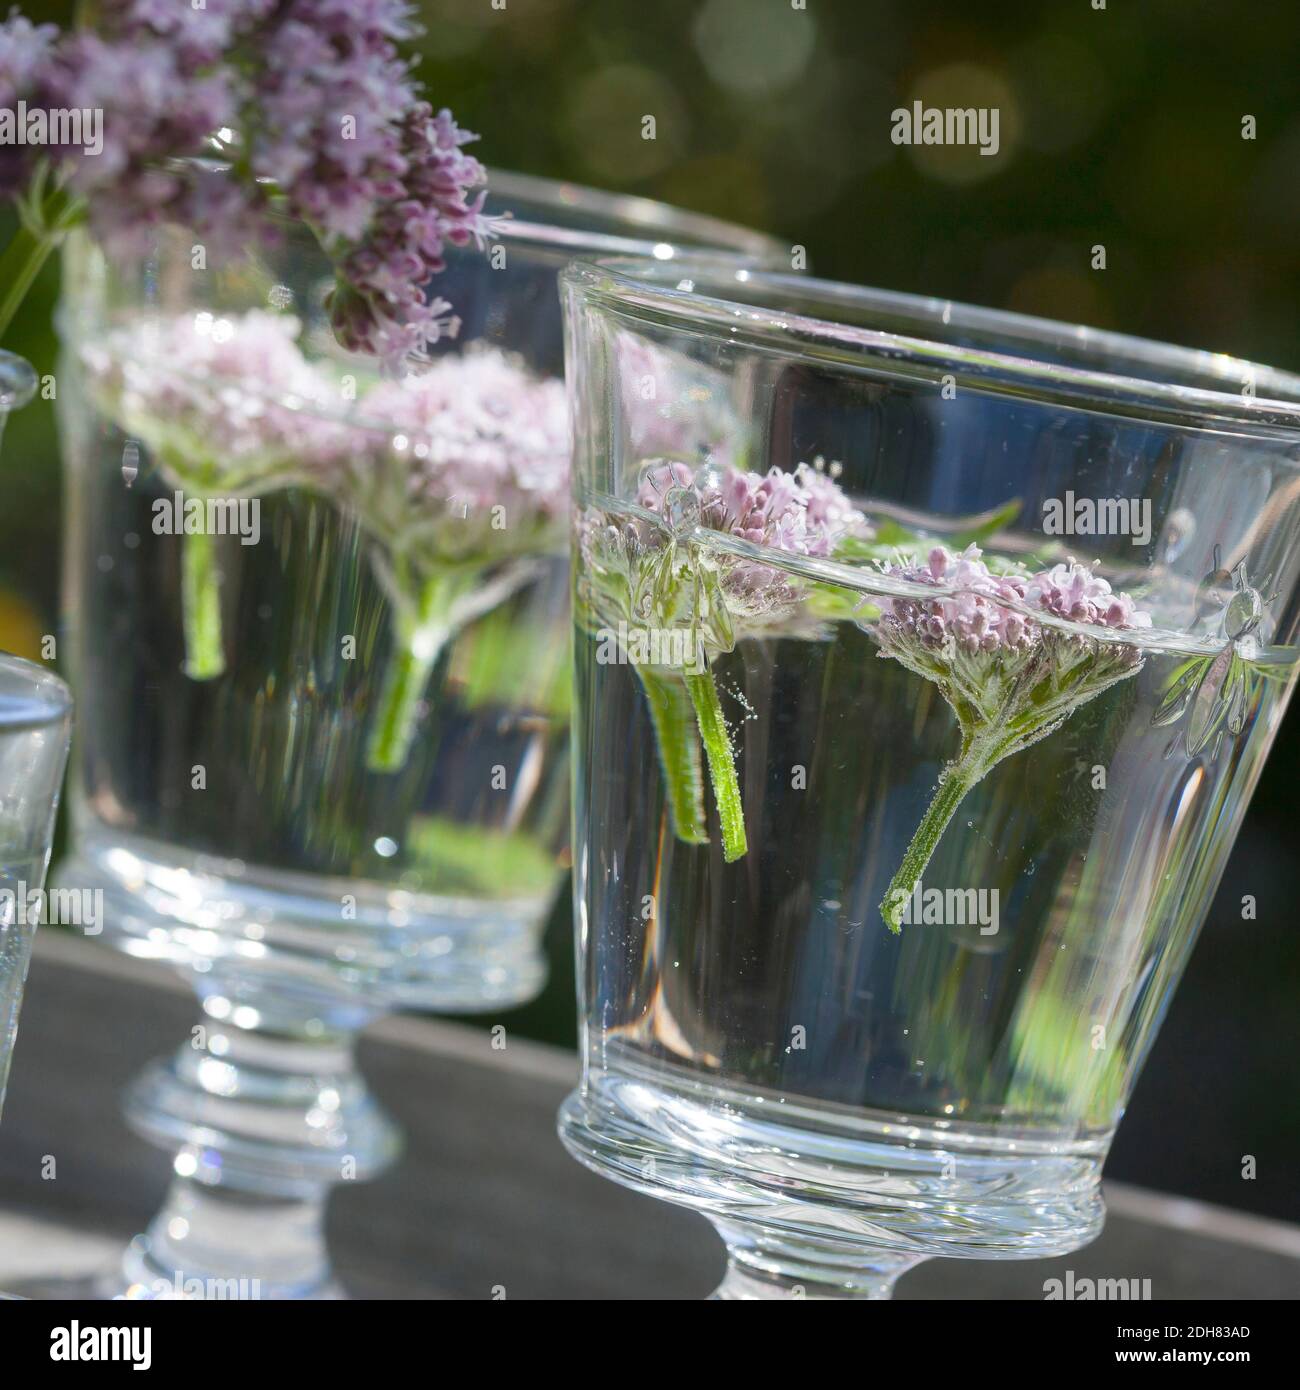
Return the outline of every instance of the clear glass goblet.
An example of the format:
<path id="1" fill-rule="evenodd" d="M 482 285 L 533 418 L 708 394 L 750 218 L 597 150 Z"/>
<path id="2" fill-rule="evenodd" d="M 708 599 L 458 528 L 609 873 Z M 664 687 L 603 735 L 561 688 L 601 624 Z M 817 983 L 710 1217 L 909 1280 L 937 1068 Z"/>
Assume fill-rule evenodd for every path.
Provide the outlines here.
<path id="1" fill-rule="evenodd" d="M 642 201 L 494 174 L 489 212 L 511 214 L 488 249 L 453 249 L 433 289 L 462 319 L 425 374 L 396 385 L 378 380 L 375 362 L 339 353 L 323 307 L 333 274 L 306 229 L 286 222 L 278 247 L 216 264 L 183 229 L 166 229 L 141 263 L 113 266 L 84 238 L 71 247 L 61 327 L 68 389 L 60 392 L 68 478 L 67 611 L 76 678 L 85 695 L 74 802 L 75 844 L 60 881 L 103 888 L 110 941 L 133 956 L 171 962 L 195 985 L 203 1011 L 190 1039 L 139 1077 L 125 1103 L 134 1129 L 175 1155 L 172 1189 L 146 1235 L 133 1243 L 109 1288 L 222 1295 L 232 1284 L 268 1298 L 334 1295 L 321 1218 L 332 1186 L 375 1176 L 395 1159 L 400 1133 L 373 1101 L 353 1061 L 354 1038 L 369 1021 L 400 1008 L 479 1013 L 530 999 L 545 979 L 540 936 L 567 864 L 568 568 L 563 543 L 569 454 L 557 272 L 576 254 L 624 248 L 671 258 L 700 243 L 776 258 L 782 249 L 751 233 Z M 478 481 L 501 475 L 513 490 L 498 497 Z"/>
<path id="2" fill-rule="evenodd" d="M 51 671 L 0 652 L 0 1110 L 3 1104 L 35 926 L 47 917 L 44 887 L 57 807 L 70 741 L 72 703 L 68 688 Z M 9 390 L 4 380 L 11 368 L 0 353 L 0 394 Z"/>
<path id="3" fill-rule="evenodd" d="M 71 698 L 66 686 L 52 673 L 18 658 L 0 652 L 0 1109 L 2 1109 L 35 925 L 42 918 L 44 881 L 68 748 L 72 713 Z M 11 353 L 0 350 L 0 443 L 10 413 L 28 404 L 38 383 L 29 362 Z"/>
<path id="4" fill-rule="evenodd" d="M 575 406 L 575 896 L 580 963 L 582 1083 L 560 1113 L 560 1136 L 579 1161 L 632 1188 L 701 1210 L 727 1242 L 730 1269 L 715 1297 L 888 1297 L 898 1276 L 924 1257 L 1027 1258 L 1067 1253 L 1095 1237 L 1104 1221 L 1099 1179 L 1110 1141 L 1219 881 L 1256 780 L 1295 684 L 1300 524 L 1300 380 L 1241 361 L 1018 316 L 705 262 L 577 265 L 563 276 Z M 677 448 L 646 431 L 647 399 L 681 425 Z"/>

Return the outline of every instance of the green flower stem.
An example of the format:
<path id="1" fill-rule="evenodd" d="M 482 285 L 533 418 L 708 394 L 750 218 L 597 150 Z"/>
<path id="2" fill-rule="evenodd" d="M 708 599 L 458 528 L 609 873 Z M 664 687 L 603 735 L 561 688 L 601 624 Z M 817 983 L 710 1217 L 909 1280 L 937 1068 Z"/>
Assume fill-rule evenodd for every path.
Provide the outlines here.
<path id="1" fill-rule="evenodd" d="M 685 682 L 695 708 L 700 733 L 707 759 L 722 831 L 725 862 L 733 862 L 747 854 L 747 843 L 742 800 L 737 778 L 733 751 L 712 673 L 707 670 L 701 673 L 685 675 Z"/>
<path id="2" fill-rule="evenodd" d="M 943 774 L 938 788 L 879 907 L 889 930 L 900 933 L 904 908 L 950 821 L 967 793 L 1001 762 L 1046 736 L 1081 706 L 1134 671 L 1132 667 L 1101 671 L 1095 664 L 1078 669 L 1062 686 L 1055 676 L 1044 679 L 1040 670 L 1029 672 L 1033 679 L 1019 682 L 1007 696 L 997 716 L 979 716 L 946 693 L 945 698 L 957 713 L 962 730 L 961 753 Z"/>
<path id="3" fill-rule="evenodd" d="M 387 773 L 400 772 L 406 764 L 428 681 L 449 633 L 447 614 L 457 589 L 453 579 L 437 572 L 423 583 L 413 613 L 397 614 L 398 650 L 390 657 L 376 721 L 368 745 L 367 765 L 372 771 Z"/>
<path id="4" fill-rule="evenodd" d="M 71 196 L 63 189 L 56 189 L 41 201 L 34 217 L 25 219 L 0 257 L 0 340 L 4 337 L 46 260 L 84 210 L 83 200 Z"/>
<path id="5" fill-rule="evenodd" d="M 386 671 L 378 721 L 372 731 L 368 749 L 367 763 L 370 770 L 385 773 L 400 772 L 405 765 L 413 738 L 420 705 L 437 653 L 417 655 L 411 645 L 404 643 L 390 660 Z"/>
<path id="6" fill-rule="evenodd" d="M 54 237 L 35 235 L 25 227 L 19 227 L 0 260 L 0 337 L 4 335 L 54 246 Z"/>
<path id="7" fill-rule="evenodd" d="M 987 770 L 982 758 L 974 757 L 969 750 L 943 773 L 937 792 L 916 831 L 880 905 L 881 914 L 890 931 L 896 934 L 901 933 L 902 917 L 913 892 L 951 819 L 967 794 Z"/>
<path id="8" fill-rule="evenodd" d="M 393 606 L 396 650 L 391 658 L 367 752 L 367 767 L 376 772 L 399 772 L 406 764 L 430 674 L 450 640 L 470 625 L 494 611 L 541 573 L 541 560 L 535 556 L 524 556 L 496 566 L 486 560 L 448 563 L 415 560 L 403 553 L 388 555 L 377 550 L 374 561 L 378 577 Z M 504 666 L 510 659 L 488 659 L 487 665 Z M 516 640 L 513 661 L 518 663 L 520 649 Z"/>
<path id="9" fill-rule="evenodd" d="M 673 832 L 678 839 L 688 844 L 704 844 L 709 841 L 704 819 L 702 767 L 692 702 L 685 686 L 676 674 L 662 675 L 646 667 L 635 667 L 644 689 L 652 718 L 667 791 Z"/>
<path id="10" fill-rule="evenodd" d="M 220 602 L 220 576 L 216 554 L 216 538 L 208 533 L 198 532 L 181 536 L 182 574 L 182 614 L 186 655 L 185 672 L 192 680 L 206 681 L 220 676 L 225 670 Z"/>

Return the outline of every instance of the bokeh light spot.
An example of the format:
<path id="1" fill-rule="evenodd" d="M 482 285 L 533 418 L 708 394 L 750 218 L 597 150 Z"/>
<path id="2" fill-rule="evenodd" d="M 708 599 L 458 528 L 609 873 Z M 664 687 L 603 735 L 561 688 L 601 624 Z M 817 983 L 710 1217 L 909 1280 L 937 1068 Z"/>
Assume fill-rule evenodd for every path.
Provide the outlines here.
<path id="1" fill-rule="evenodd" d="M 986 157 L 977 144 L 926 144 L 914 142 L 903 147 L 919 170 L 931 178 L 956 186 L 984 180 L 1006 169 L 1019 144 L 1021 123 L 1019 106 L 1008 82 L 991 68 L 970 63 L 956 63 L 928 70 L 918 78 L 904 105 L 920 101 L 924 109 L 997 112 L 997 154 Z"/>
<path id="2" fill-rule="evenodd" d="M 810 10 L 795 10 L 787 0 L 708 0 L 696 17 L 693 31 L 696 50 L 714 82 L 726 90 L 745 96 L 766 94 L 792 85 L 806 70 L 816 42 L 816 21 Z"/>
<path id="3" fill-rule="evenodd" d="M 565 115 L 565 133 L 573 157 L 595 177 L 622 185 L 652 175 L 673 164 L 684 148 L 689 124 L 686 109 L 674 86 L 666 77 L 638 64 L 616 64 L 594 74 L 573 88 Z M 645 117 L 654 117 L 654 139 L 643 138 Z"/>

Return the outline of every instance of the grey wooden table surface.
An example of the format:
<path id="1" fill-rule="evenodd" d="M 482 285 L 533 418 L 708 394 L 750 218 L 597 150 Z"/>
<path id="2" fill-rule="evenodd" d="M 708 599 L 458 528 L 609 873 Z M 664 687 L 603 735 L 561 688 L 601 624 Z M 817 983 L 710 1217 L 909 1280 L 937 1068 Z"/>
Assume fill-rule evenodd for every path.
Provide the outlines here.
<path id="1" fill-rule="evenodd" d="M 488 1298 L 497 1285 L 512 1299 L 700 1299 L 719 1281 L 723 1262 L 720 1244 L 703 1218 L 619 1188 L 583 1170 L 564 1153 L 554 1133 L 554 1110 L 573 1082 L 575 1063 L 570 1053 L 516 1039 L 497 1052 L 483 1030 L 410 1016 L 379 1024 L 362 1045 L 362 1064 L 377 1095 L 405 1125 L 408 1146 L 400 1163 L 375 1183 L 340 1188 L 330 1207 L 329 1234 L 340 1280 L 358 1298 Z M 122 1086 L 147 1059 L 174 1049 L 194 1021 L 196 1008 L 186 988 L 166 970 L 119 957 L 103 944 L 43 932 L 33 961 L 0 1137 L 0 1288 L 37 1276 L 88 1272 L 145 1225 L 167 1185 L 168 1158 L 127 1131 L 117 1105 Z M 1048 1278 L 1151 1278 L 1154 1299 L 1300 1298 L 1300 1228 L 1114 1185 L 1106 1189 L 1111 1216 L 1099 1241 L 1059 1261 L 996 1262 L 931 1261 L 910 1272 L 899 1284 L 899 1298 L 1041 1299 Z M 56 1177 L 42 1177 L 44 1156 L 56 1157 Z"/>

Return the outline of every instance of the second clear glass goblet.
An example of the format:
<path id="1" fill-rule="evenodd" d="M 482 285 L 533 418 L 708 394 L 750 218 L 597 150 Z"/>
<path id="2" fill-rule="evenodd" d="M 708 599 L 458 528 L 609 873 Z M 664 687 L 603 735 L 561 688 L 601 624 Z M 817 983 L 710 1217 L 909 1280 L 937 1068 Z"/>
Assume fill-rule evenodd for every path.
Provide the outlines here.
<path id="1" fill-rule="evenodd" d="M 67 618 L 85 707 L 75 798 L 75 848 L 61 881 L 104 888 L 111 941 L 131 955 L 174 963 L 197 989 L 203 1011 L 190 1039 L 139 1077 L 126 1100 L 131 1125 L 176 1156 L 167 1202 L 111 1282 L 134 1293 L 255 1291 L 258 1297 L 319 1297 L 336 1292 L 322 1235 L 323 1204 L 334 1184 L 373 1177 L 394 1160 L 400 1133 L 372 1100 L 353 1060 L 355 1036 L 370 1020 L 400 1008 L 477 1013 L 530 999 L 544 982 L 541 932 L 567 866 L 568 568 L 562 545 L 569 454 L 556 274 L 577 253 L 627 246 L 673 259 L 683 243 L 732 245 L 738 254 L 779 249 L 752 234 L 639 201 L 497 174 L 488 210 L 509 214 L 493 247 L 452 251 L 435 288 L 463 321 L 427 372 L 397 384 L 379 381 L 372 363 L 335 350 L 323 306 L 332 273 L 304 229 L 286 226 L 278 249 L 196 272 L 185 231 L 164 231 L 150 259 L 114 268 L 84 239 L 71 252 L 62 327 L 70 389 L 61 393 L 70 503 Z"/>

